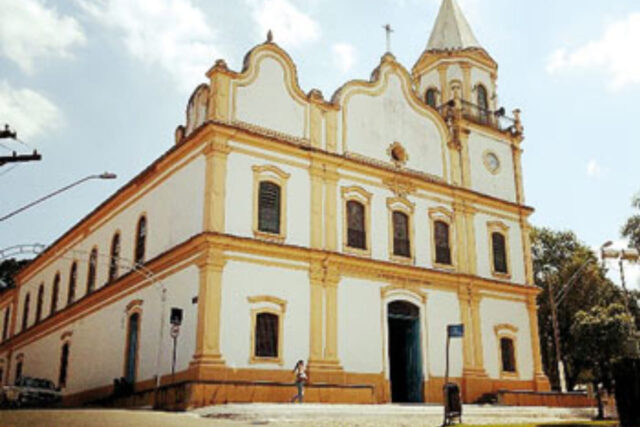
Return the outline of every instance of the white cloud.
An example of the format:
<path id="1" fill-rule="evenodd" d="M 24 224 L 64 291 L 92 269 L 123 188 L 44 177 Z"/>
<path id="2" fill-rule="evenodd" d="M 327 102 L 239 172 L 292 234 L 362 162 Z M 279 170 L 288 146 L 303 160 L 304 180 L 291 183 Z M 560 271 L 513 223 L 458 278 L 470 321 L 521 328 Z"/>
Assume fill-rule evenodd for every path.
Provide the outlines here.
<path id="1" fill-rule="evenodd" d="M 293 47 L 297 47 L 309 42 L 312 42 L 318 39 L 320 35 L 320 29 L 318 24 L 308 15 L 299 10 L 287 0 L 250 0 L 249 3 L 253 10 L 251 15 L 258 25 L 259 37 L 264 38 L 268 30 L 272 30 L 275 42 L 284 46 Z"/>
<path id="2" fill-rule="evenodd" d="M 81 27 L 74 18 L 60 15 L 54 8 L 47 8 L 37 0 L 0 0 L 0 53 L 13 61 L 25 72 L 30 73 L 34 71 L 34 61 L 45 58 L 66 58 L 71 56 L 70 49 L 76 45 L 82 45 L 86 40 Z"/>
<path id="3" fill-rule="evenodd" d="M 586 171 L 588 176 L 590 177 L 597 178 L 601 176 L 603 172 L 603 170 L 599 163 L 595 159 L 591 159 L 587 164 Z"/>
<path id="4" fill-rule="evenodd" d="M 566 72 L 579 69 L 589 69 L 604 70 L 612 80 L 608 86 L 617 91 L 627 85 L 640 84 L 640 55 L 635 54 L 640 43 L 640 13 L 632 13 L 624 19 L 610 23 L 599 40 L 589 42 L 573 50 L 561 48 L 552 53 L 548 60 L 546 69 L 550 73 Z"/>
<path id="5" fill-rule="evenodd" d="M 181 89 L 191 90 L 204 79 L 204 75 L 219 54 L 214 44 L 215 38 L 214 32 L 208 24 L 209 20 L 201 10 L 192 4 L 191 0 L 77 0 L 83 9 L 99 23 L 120 32 L 125 46 L 130 54 L 139 60 L 151 66 L 159 66 L 172 75 Z"/>
<path id="6" fill-rule="evenodd" d="M 18 137 L 29 142 L 30 139 L 58 127 L 61 122 L 61 114 L 58 108 L 49 100 L 44 96 L 30 89 L 13 89 L 7 81 L 0 81 L 0 117 L 3 121 L 2 126 L 7 123 L 18 132 Z"/>
<path id="7" fill-rule="evenodd" d="M 333 60 L 335 65 L 342 73 L 346 73 L 351 69 L 355 62 L 355 49 L 353 45 L 346 43 L 337 43 L 332 46 Z"/>

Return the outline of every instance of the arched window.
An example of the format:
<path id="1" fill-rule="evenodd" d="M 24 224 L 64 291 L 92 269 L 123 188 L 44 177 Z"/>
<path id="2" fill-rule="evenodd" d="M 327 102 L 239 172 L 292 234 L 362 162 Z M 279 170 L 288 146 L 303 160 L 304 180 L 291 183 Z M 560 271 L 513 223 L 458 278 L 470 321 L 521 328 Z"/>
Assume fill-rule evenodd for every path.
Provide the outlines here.
<path id="1" fill-rule="evenodd" d="M 62 346 L 61 353 L 59 373 L 59 379 L 58 384 L 60 388 L 64 388 L 66 386 L 68 369 L 69 353 L 69 343 L 67 342 Z"/>
<path id="2" fill-rule="evenodd" d="M 441 264 L 451 265 L 451 253 L 449 237 L 450 230 L 449 229 L 449 224 L 443 221 L 434 221 L 435 251 L 436 249 L 435 258 L 436 263 Z"/>
<path id="3" fill-rule="evenodd" d="M 44 295 L 44 283 L 42 283 L 39 287 L 37 297 L 36 314 L 36 318 L 35 322 L 37 323 L 41 321 L 42 315 L 42 310 Z"/>
<path id="4" fill-rule="evenodd" d="M 4 318 L 2 336 L 2 341 L 5 341 L 8 337 L 9 330 L 10 312 L 10 307 L 7 307 L 4 314 Z"/>
<path id="5" fill-rule="evenodd" d="M 113 236 L 111 246 L 110 259 L 108 281 L 111 282 L 117 278 L 118 274 L 118 269 L 120 253 L 120 233 L 116 232 Z"/>
<path id="6" fill-rule="evenodd" d="M 366 249 L 366 240 L 365 213 L 365 206 L 357 201 L 351 200 L 346 203 L 347 209 L 347 245 L 350 247 L 362 249 Z"/>
<path id="7" fill-rule="evenodd" d="M 275 314 L 266 312 L 256 314 L 255 341 L 255 347 L 254 351 L 255 357 L 278 358 L 278 348 L 279 316 Z"/>
<path id="8" fill-rule="evenodd" d="M 258 218 L 258 231 L 277 234 L 280 234 L 280 218 L 281 214 L 280 210 L 281 202 L 280 204 L 281 190 L 279 185 L 269 181 L 263 181 L 259 183 Z"/>
<path id="9" fill-rule="evenodd" d="M 51 302 L 50 310 L 50 314 L 53 315 L 57 310 L 58 299 L 59 295 L 60 275 L 59 273 L 56 273 L 53 284 Z"/>
<path id="10" fill-rule="evenodd" d="M 514 343 L 513 339 L 504 337 L 500 339 L 500 345 L 502 365 L 502 371 L 512 373 L 516 372 L 516 363 L 515 358 Z"/>
<path id="11" fill-rule="evenodd" d="M 67 304 L 73 303 L 75 299 L 76 286 L 77 278 L 77 262 L 73 261 L 70 271 L 69 280 L 68 293 L 68 297 Z"/>
<path id="12" fill-rule="evenodd" d="M 87 280 L 87 295 L 93 292 L 95 288 L 96 275 L 97 269 L 97 258 L 98 254 L 97 252 L 97 248 L 92 248 L 89 258 Z"/>
<path id="13" fill-rule="evenodd" d="M 486 88 L 482 85 L 477 85 L 477 104 L 479 108 L 479 117 L 482 122 L 487 122 L 489 118 L 489 108 L 487 92 Z"/>
<path id="14" fill-rule="evenodd" d="M 504 234 L 497 232 L 493 232 L 491 235 L 492 244 L 493 262 L 494 272 L 499 273 L 508 274 L 507 260 L 506 247 L 506 242 Z"/>
<path id="15" fill-rule="evenodd" d="M 434 88 L 429 88 L 426 92 L 425 98 L 426 104 L 434 108 L 438 107 L 437 106 L 437 90 Z"/>
<path id="16" fill-rule="evenodd" d="M 126 349 L 125 374 L 124 376 L 128 384 L 135 384 L 136 376 L 137 358 L 139 342 L 140 315 L 136 312 L 131 314 L 129 317 Z"/>
<path id="17" fill-rule="evenodd" d="M 392 217 L 393 225 L 393 254 L 398 256 L 407 257 L 411 257 L 409 227 L 409 218 L 407 214 L 399 211 L 393 211 Z"/>
<path id="18" fill-rule="evenodd" d="M 138 222 L 136 233 L 136 238 L 134 259 L 136 264 L 140 264 L 144 263 L 145 255 L 146 240 L 147 228 L 147 223 L 146 216 L 141 216 Z"/>
<path id="19" fill-rule="evenodd" d="M 27 329 L 28 324 L 28 320 L 30 301 L 30 295 L 28 292 L 25 296 L 23 305 L 22 322 L 22 326 L 21 330 L 23 331 Z"/>

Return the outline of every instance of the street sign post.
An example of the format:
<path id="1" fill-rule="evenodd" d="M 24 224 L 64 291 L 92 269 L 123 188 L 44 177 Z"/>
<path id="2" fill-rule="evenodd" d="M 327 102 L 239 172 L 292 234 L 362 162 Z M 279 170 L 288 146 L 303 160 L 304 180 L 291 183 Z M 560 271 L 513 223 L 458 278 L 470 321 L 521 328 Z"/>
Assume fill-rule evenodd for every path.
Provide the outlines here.
<path id="1" fill-rule="evenodd" d="M 462 338 L 464 335 L 464 324 L 451 324 L 447 326 L 446 351 L 445 380 L 443 388 L 444 408 L 444 417 L 443 426 L 451 425 L 454 418 L 458 418 L 461 423 L 462 407 L 460 397 L 460 389 L 457 384 L 448 382 L 449 368 L 449 351 L 451 338 Z"/>

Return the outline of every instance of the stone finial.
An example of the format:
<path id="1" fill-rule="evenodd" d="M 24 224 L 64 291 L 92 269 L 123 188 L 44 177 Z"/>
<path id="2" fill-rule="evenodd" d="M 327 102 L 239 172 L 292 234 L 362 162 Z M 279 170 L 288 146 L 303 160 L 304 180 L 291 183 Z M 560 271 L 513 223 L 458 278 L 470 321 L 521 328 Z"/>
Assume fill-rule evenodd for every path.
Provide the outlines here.
<path id="1" fill-rule="evenodd" d="M 223 59 L 217 59 L 214 64 L 214 68 L 216 69 L 223 70 L 228 70 L 228 67 L 226 61 Z"/>
<path id="2" fill-rule="evenodd" d="M 512 113 L 514 117 L 514 122 L 515 129 L 518 134 L 522 134 L 524 129 L 521 120 L 521 110 L 519 109 L 513 109 Z"/>
<path id="3" fill-rule="evenodd" d="M 184 139 L 185 135 L 185 127 L 181 125 L 180 125 L 176 128 L 174 136 L 175 140 L 175 143 L 178 144 Z"/>
<path id="4" fill-rule="evenodd" d="M 324 101 L 323 93 L 318 89 L 314 89 L 311 89 L 307 95 L 309 99 L 313 100 L 314 101 Z"/>
<path id="5" fill-rule="evenodd" d="M 272 43 L 273 41 L 273 34 L 271 29 L 269 29 L 267 33 L 267 43 Z"/>

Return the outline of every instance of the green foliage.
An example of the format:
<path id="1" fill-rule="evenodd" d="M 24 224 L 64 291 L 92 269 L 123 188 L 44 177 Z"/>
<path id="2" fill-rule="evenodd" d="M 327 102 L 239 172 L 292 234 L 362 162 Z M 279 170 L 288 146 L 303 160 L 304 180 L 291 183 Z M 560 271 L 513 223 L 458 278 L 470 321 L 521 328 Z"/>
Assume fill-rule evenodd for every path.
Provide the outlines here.
<path id="1" fill-rule="evenodd" d="M 574 322 L 570 328 L 576 351 L 573 357 L 577 359 L 581 365 L 586 368 L 582 379 L 588 381 L 603 381 L 607 386 L 611 379 L 612 366 L 618 359 L 624 355 L 627 339 L 632 333 L 632 321 L 623 304 L 613 303 L 606 306 L 595 306 L 588 310 L 582 310 L 576 313 Z"/>
<path id="2" fill-rule="evenodd" d="M 0 262 L 0 293 L 4 290 L 15 286 L 14 276 L 31 260 L 17 260 L 14 258 L 10 258 Z"/>
<path id="3" fill-rule="evenodd" d="M 594 307 L 606 307 L 614 303 L 622 303 L 623 300 L 619 290 L 605 276 L 605 270 L 598 262 L 597 257 L 590 248 L 578 240 L 577 236 L 572 231 L 556 231 L 545 228 L 533 228 L 531 236 L 535 283 L 543 290 L 538 298 L 539 312 L 539 323 L 542 357 L 546 372 L 555 388 L 559 388 L 549 297 L 549 287 L 554 287 L 554 295 L 563 295 L 558 301 L 558 318 L 562 355 L 565 366 L 568 389 L 572 389 L 584 373 L 591 370 L 590 362 L 580 354 L 578 339 L 573 335 L 571 328 L 575 319 L 575 314 L 581 311 L 588 312 Z"/>
<path id="4" fill-rule="evenodd" d="M 640 213 L 633 215 L 627 219 L 621 230 L 622 236 L 628 238 L 630 246 L 634 247 L 640 251 Z M 633 198 L 632 203 L 633 207 L 640 210 L 640 193 Z"/>

